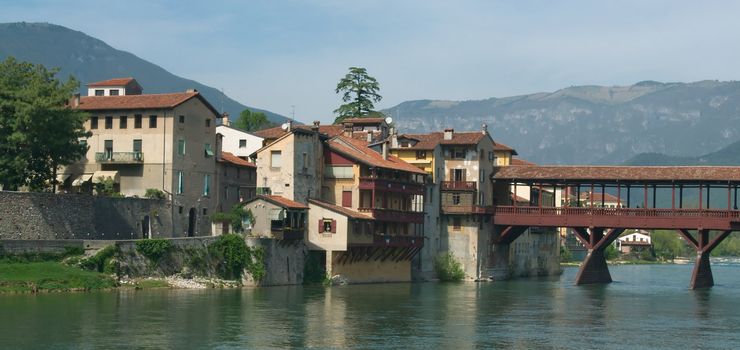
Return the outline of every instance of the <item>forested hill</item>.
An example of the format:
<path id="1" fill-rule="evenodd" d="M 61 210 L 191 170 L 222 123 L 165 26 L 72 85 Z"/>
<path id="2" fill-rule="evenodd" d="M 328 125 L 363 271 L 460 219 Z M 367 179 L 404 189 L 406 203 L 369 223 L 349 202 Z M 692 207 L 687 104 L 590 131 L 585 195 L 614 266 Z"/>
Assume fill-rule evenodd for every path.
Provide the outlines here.
<path id="1" fill-rule="evenodd" d="M 115 49 L 104 42 L 80 32 L 58 25 L 43 23 L 0 23 L 0 59 L 12 56 L 19 60 L 42 64 L 49 68 L 56 67 L 61 69 L 59 77 L 63 78 L 72 75 L 80 81 L 82 95 L 87 94 L 84 84 L 116 77 L 135 77 L 144 88 L 144 93 L 158 93 L 184 91 L 190 88 L 198 89 L 219 111 L 223 102 L 223 110 L 234 117 L 246 108 L 264 112 L 271 121 L 280 122 L 287 120 L 284 116 L 257 108 L 248 107 L 224 95 L 217 89 L 173 74 L 155 64 L 142 59 L 128 52 Z"/>
<path id="2" fill-rule="evenodd" d="M 645 166 L 662 166 L 685 165 L 725 165 L 740 166 L 740 140 L 727 146 L 718 151 L 709 153 L 698 157 L 679 157 L 656 153 L 642 153 L 628 160 L 624 165 Z"/>
<path id="3" fill-rule="evenodd" d="M 458 130 L 479 130 L 484 122 L 495 139 L 514 147 L 523 158 L 542 164 L 621 164 L 640 153 L 660 153 L 672 157 L 697 157 L 717 151 L 740 139 L 740 82 L 704 81 L 689 83 L 665 83 L 645 81 L 629 86 L 580 86 L 565 88 L 552 93 L 539 93 L 520 96 L 466 101 L 422 100 L 404 102 L 383 112 L 393 117 L 401 130 L 408 132 L 424 132 L 452 127 Z"/>

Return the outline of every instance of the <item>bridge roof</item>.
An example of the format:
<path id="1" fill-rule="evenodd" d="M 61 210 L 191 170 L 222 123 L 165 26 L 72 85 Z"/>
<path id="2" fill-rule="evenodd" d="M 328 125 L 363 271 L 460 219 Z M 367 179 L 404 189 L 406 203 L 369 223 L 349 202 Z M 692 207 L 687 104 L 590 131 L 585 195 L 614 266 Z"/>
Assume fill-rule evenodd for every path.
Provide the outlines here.
<path id="1" fill-rule="evenodd" d="M 722 166 L 579 166 L 534 166 L 516 165 L 512 166 L 498 167 L 490 177 L 494 180 L 509 180 L 560 183 L 566 182 L 573 183 L 586 183 L 590 182 L 603 183 L 631 182 L 668 183 L 674 182 L 681 183 L 698 183 L 702 182 L 723 183 L 731 182 L 736 183 L 740 182 L 740 167 Z"/>

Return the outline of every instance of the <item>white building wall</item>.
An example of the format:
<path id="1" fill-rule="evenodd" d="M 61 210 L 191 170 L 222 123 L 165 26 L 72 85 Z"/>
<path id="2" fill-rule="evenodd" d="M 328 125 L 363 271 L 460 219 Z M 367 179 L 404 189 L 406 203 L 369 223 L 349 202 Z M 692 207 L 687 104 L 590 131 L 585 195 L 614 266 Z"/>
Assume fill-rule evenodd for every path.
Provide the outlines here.
<path id="1" fill-rule="evenodd" d="M 246 158 L 247 157 L 262 147 L 263 138 L 251 134 L 247 132 L 223 125 L 219 125 L 216 129 L 216 133 L 223 135 L 222 150 L 233 154 L 238 157 Z M 247 143 L 244 147 L 240 147 L 240 141 L 243 140 Z"/>

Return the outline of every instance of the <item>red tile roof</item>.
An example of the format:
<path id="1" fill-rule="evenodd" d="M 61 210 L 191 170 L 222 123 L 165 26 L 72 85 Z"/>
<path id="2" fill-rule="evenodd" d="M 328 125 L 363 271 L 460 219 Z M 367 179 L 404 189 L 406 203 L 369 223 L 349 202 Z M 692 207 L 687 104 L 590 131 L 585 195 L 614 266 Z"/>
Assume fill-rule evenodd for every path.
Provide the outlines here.
<path id="1" fill-rule="evenodd" d="M 195 97 L 199 98 L 215 115 L 220 115 L 200 93 L 196 92 L 184 92 L 182 93 L 154 94 L 111 96 L 85 96 L 80 98 L 80 104 L 77 108 L 88 111 L 103 110 L 123 110 L 146 109 L 171 109 Z"/>
<path id="2" fill-rule="evenodd" d="M 369 148 L 367 142 L 343 136 L 337 136 L 327 142 L 327 146 L 332 150 L 354 160 L 367 165 L 394 170 L 398 170 L 420 174 L 425 174 L 427 173 L 417 167 L 389 154 L 387 159 L 384 159 L 382 155 Z"/>
<path id="3" fill-rule="evenodd" d="M 256 164 L 252 163 L 240 158 L 229 152 L 222 152 L 219 161 L 230 163 L 239 166 L 256 168 Z"/>
<path id="4" fill-rule="evenodd" d="M 518 155 L 518 153 L 514 149 L 509 146 L 502 143 L 496 142 L 495 141 L 494 150 L 497 151 L 508 151 L 512 153 L 514 155 Z"/>
<path id="5" fill-rule="evenodd" d="M 510 166 L 511 165 L 516 165 L 531 166 L 535 166 L 538 164 L 519 158 L 514 158 L 512 157 Z"/>
<path id="6" fill-rule="evenodd" d="M 398 137 L 405 137 L 418 140 L 419 142 L 414 146 L 408 148 L 430 150 L 435 148 L 437 144 L 446 145 L 477 145 L 480 141 L 480 140 L 488 135 L 482 132 L 479 131 L 475 132 L 453 132 L 452 139 L 448 140 L 444 140 L 444 132 L 434 132 L 423 134 L 403 134 Z M 514 150 L 507 147 L 506 145 L 506 150 Z"/>
<path id="7" fill-rule="evenodd" d="M 136 80 L 135 79 L 131 77 L 127 77 L 129 78 L 116 78 L 87 84 L 87 86 L 91 87 L 104 86 L 125 86 L 132 81 Z"/>
<path id="8" fill-rule="evenodd" d="M 274 195 L 259 195 L 256 197 L 266 200 L 284 208 L 293 209 L 307 209 L 309 207 L 299 202 L 294 201 L 280 196 Z"/>
<path id="9" fill-rule="evenodd" d="M 309 203 L 317 205 L 326 209 L 331 210 L 342 215 L 352 218 L 357 219 L 366 219 L 368 220 L 373 219 L 371 216 L 355 211 L 351 209 L 324 202 L 312 199 L 308 199 Z"/>
<path id="10" fill-rule="evenodd" d="M 601 192 L 594 192 L 592 196 L 589 196 L 590 192 L 584 192 L 586 193 L 581 193 L 581 198 L 579 199 L 589 201 L 593 199 L 594 203 L 601 203 L 603 198 L 604 202 L 608 202 L 613 203 L 622 202 L 617 197 L 612 195 L 608 193 L 603 194 L 603 196 Z"/>
<path id="11" fill-rule="evenodd" d="M 693 181 L 727 181 L 740 182 L 740 167 L 719 166 L 582 166 L 506 166 L 495 169 L 493 179 L 509 179 L 559 182 L 564 180 L 573 181 L 605 181 L 609 182 L 620 181 L 646 181 L 665 182 L 682 181 L 686 182 Z"/>
<path id="12" fill-rule="evenodd" d="M 281 125 L 276 127 L 270 128 L 257 131 L 252 133 L 254 135 L 260 137 L 264 139 L 276 139 L 286 134 L 286 131 L 282 130 Z M 330 137 L 333 137 L 341 134 L 344 128 L 340 125 L 319 125 L 319 132 L 325 134 Z M 312 126 L 308 125 L 294 125 L 295 128 L 306 130 L 311 130 Z"/>

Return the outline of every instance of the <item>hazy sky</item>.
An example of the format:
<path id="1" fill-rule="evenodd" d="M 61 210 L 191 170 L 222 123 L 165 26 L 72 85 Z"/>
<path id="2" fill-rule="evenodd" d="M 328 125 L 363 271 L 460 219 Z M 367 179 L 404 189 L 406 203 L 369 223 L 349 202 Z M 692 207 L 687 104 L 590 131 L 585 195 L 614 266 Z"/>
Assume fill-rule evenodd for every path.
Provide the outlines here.
<path id="1" fill-rule="evenodd" d="M 175 74 L 219 88 L 242 103 L 288 115 L 295 104 L 296 119 L 306 122 L 317 119 L 327 122 L 333 120 L 332 112 L 341 102 L 333 89 L 350 66 L 363 66 L 380 81 L 383 100 L 376 106 L 383 109 L 412 99 L 480 99 L 555 90 L 576 84 L 623 85 L 645 80 L 672 81 L 694 81 L 707 79 L 740 80 L 740 1 L 594 1 L 214 1 L 17 1 L 0 0 L 0 22 L 51 22 L 79 30 L 161 66 Z"/>

